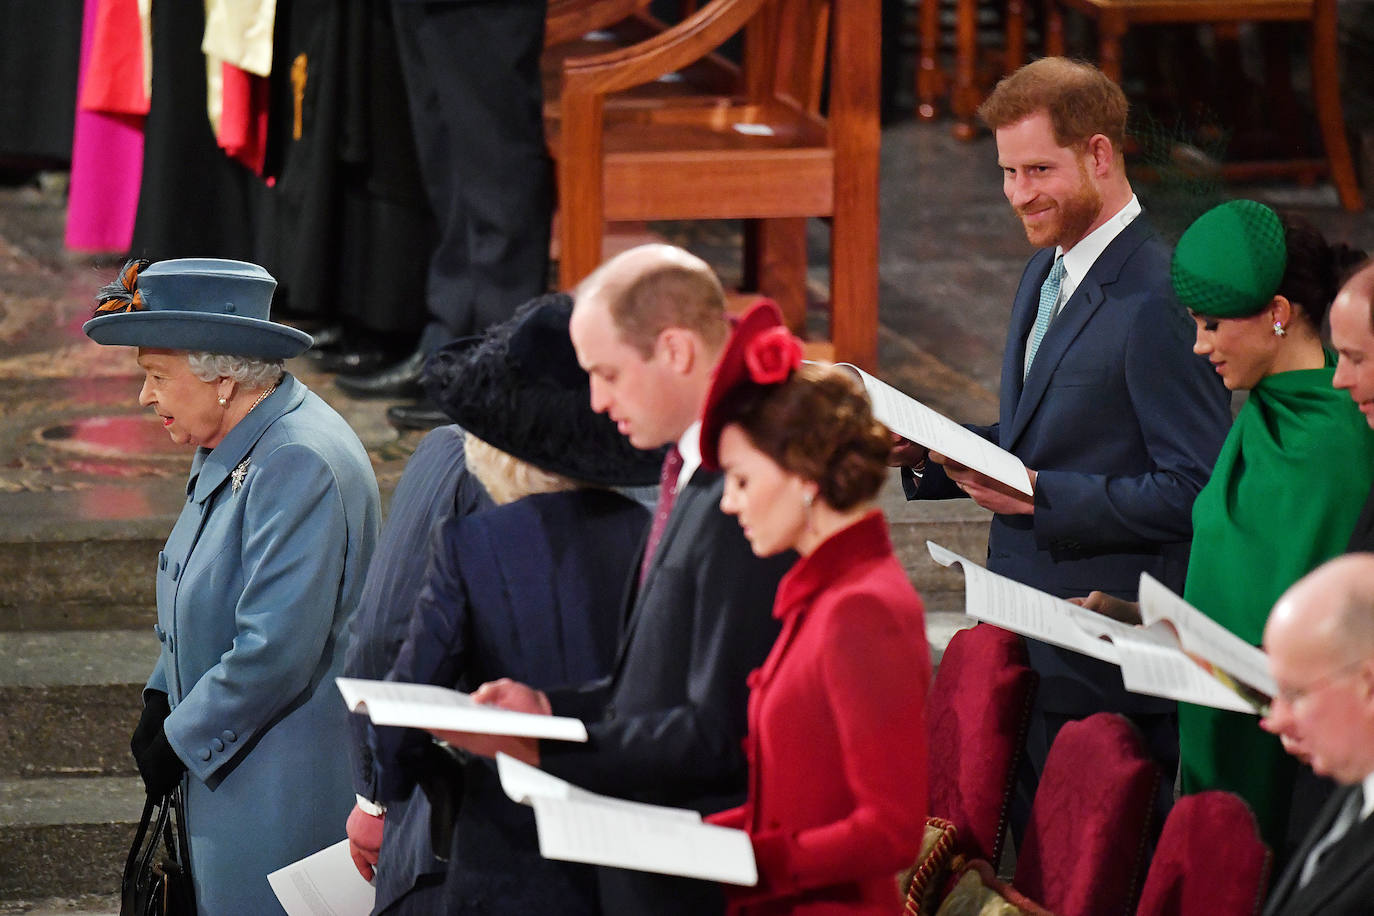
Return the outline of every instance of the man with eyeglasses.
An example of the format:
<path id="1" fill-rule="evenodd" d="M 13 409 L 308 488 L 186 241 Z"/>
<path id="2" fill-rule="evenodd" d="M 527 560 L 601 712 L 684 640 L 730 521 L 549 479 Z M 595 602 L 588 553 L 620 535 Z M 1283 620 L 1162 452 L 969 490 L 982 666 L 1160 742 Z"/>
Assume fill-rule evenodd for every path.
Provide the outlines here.
<path id="1" fill-rule="evenodd" d="M 1297 582 L 1278 600 L 1266 625 L 1263 642 L 1278 691 L 1260 726 L 1280 737 L 1286 750 L 1341 785 L 1318 815 L 1309 833 L 1274 885 L 1263 916 L 1367 914 L 1374 910 L 1374 757 L 1374 553 L 1354 553 L 1331 560 Z"/>

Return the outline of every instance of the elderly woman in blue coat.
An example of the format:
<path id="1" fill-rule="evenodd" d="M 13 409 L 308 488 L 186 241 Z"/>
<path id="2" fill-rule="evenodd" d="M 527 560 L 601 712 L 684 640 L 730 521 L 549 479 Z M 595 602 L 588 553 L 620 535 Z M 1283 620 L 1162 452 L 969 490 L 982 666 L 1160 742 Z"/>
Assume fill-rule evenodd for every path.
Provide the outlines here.
<path id="1" fill-rule="evenodd" d="M 144 710 L 130 745 L 148 792 L 159 796 L 183 785 L 192 874 L 201 916 L 281 913 L 266 874 L 344 838 L 343 828 L 350 806 L 346 712 L 333 681 L 342 667 L 345 624 L 355 608 L 378 530 L 380 510 L 377 486 L 366 451 L 344 420 L 284 369 L 283 361 L 309 346 L 310 336 L 267 319 L 275 281 L 261 267 L 236 261 L 187 259 L 127 265 L 118 280 L 100 291 L 98 313 L 82 329 L 99 344 L 134 346 L 144 380 L 138 403 L 153 410 L 174 442 L 196 447 L 182 512 L 156 562 L 159 658 L 144 690 Z"/>

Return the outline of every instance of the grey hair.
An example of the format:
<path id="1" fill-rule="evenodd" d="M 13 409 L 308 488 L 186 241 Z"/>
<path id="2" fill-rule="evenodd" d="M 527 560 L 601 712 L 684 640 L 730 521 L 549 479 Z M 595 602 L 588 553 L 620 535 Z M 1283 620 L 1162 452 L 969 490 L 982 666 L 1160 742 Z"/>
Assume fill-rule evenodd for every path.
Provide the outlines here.
<path id="1" fill-rule="evenodd" d="M 470 432 L 466 432 L 464 441 L 465 461 L 468 470 L 476 476 L 496 504 L 503 505 L 528 495 L 577 489 L 585 485 L 570 478 L 544 470 L 498 449 Z"/>
<path id="2" fill-rule="evenodd" d="M 191 372 L 202 381 L 212 382 L 221 377 L 226 377 L 248 388 L 267 388 L 279 381 L 285 370 L 284 360 L 268 360 L 251 357 L 201 352 L 187 352 L 187 359 Z"/>

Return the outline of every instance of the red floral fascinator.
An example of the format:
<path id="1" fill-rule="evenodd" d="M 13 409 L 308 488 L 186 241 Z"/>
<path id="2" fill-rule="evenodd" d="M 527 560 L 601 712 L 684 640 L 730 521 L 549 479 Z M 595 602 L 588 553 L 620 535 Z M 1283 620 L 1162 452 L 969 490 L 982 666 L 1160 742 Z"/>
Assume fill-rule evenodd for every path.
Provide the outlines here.
<path id="1" fill-rule="evenodd" d="M 740 317 L 716 367 L 703 412 L 700 442 L 703 466 L 710 470 L 719 470 L 718 444 L 723 422 L 722 407 L 732 393 L 742 386 L 767 386 L 786 382 L 803 361 L 802 342 L 787 330 L 778 306 L 769 299 L 761 299 Z"/>

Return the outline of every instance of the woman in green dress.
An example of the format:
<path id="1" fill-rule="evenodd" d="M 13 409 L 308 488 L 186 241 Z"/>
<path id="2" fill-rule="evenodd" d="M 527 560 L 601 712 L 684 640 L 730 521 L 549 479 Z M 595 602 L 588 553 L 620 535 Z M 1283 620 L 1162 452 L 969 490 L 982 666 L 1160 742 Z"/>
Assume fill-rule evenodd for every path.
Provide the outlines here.
<path id="1" fill-rule="evenodd" d="M 1316 230 L 1253 201 L 1238 200 L 1211 209 L 1186 229 L 1174 253 L 1171 272 L 1174 290 L 1196 324 L 1195 352 L 1207 357 L 1230 390 L 1250 392 L 1193 507 L 1194 535 L 1183 597 L 1240 637 L 1258 646 L 1270 608 L 1284 590 L 1303 575 L 1344 549 L 1374 478 L 1374 436 L 1348 395 L 1331 387 L 1336 355 L 1323 346 L 1320 327 L 1345 275 L 1363 256 L 1341 245 L 1331 246 Z M 1305 834 L 1304 825 L 1288 823 L 1299 764 L 1285 752 L 1277 738 L 1260 730 L 1257 717 L 1180 703 L 1180 767 L 1184 794 L 1220 788 L 1240 794 L 1253 808 L 1266 841 L 1282 855 L 1286 836 Z M 1116 616 L 1098 592 L 1083 603 Z"/>

